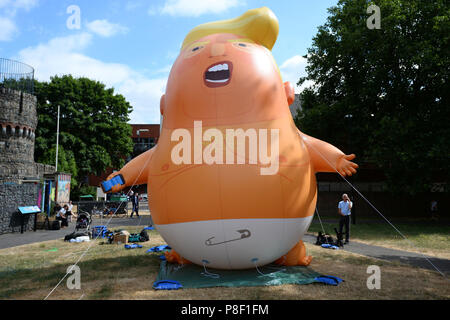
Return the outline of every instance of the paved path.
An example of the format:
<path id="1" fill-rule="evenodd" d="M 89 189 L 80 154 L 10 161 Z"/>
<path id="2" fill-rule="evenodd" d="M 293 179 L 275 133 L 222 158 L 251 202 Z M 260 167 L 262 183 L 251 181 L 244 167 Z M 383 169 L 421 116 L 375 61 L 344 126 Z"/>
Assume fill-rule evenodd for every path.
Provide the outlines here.
<path id="1" fill-rule="evenodd" d="M 400 250 L 392 249 L 384 247 L 364 244 L 360 242 L 350 241 L 350 243 L 344 246 L 343 250 L 375 258 L 393 261 L 398 261 L 407 264 L 422 268 L 430 269 L 436 271 L 436 270 L 424 256 L 418 253 L 409 252 Z M 450 260 L 426 256 L 441 272 L 447 275 L 450 273 Z M 303 239 L 306 242 L 315 244 L 316 240 L 316 235 L 306 234 Z M 329 250 L 328 248 L 323 250 Z"/>
<path id="2" fill-rule="evenodd" d="M 75 230 L 75 222 L 70 223 L 68 228 L 57 230 L 37 230 L 36 232 L 30 231 L 25 232 L 22 234 L 19 232 L 1 235 L 0 236 L 0 249 L 2 249 L 34 243 L 42 242 L 52 240 L 63 239 L 68 234 Z M 150 215 L 141 215 L 140 218 L 134 217 L 132 219 L 128 218 L 113 218 L 109 224 L 107 229 L 113 230 L 118 227 L 123 226 L 142 226 L 143 228 L 152 224 L 152 220 Z M 92 226 L 102 225 L 106 225 L 108 219 L 93 218 Z"/>

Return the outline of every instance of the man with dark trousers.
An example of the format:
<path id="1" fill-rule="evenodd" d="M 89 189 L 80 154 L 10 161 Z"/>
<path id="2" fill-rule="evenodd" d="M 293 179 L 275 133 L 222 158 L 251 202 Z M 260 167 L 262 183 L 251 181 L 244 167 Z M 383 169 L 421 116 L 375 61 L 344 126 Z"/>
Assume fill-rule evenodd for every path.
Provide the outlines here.
<path id="1" fill-rule="evenodd" d="M 139 212 L 138 214 L 139 208 L 139 195 L 136 191 L 135 193 L 131 195 L 131 199 L 133 208 L 131 214 L 130 218 L 132 218 L 134 213 L 135 212 L 136 212 L 136 216 L 139 217 Z"/>
<path id="2" fill-rule="evenodd" d="M 345 231 L 346 237 L 345 244 L 349 243 L 350 231 L 350 222 L 351 210 L 353 205 L 349 198 L 347 194 L 343 194 L 342 197 L 342 201 L 339 202 L 338 207 L 338 211 L 341 216 L 339 224 L 339 232 L 342 233 L 343 229 L 344 225 L 345 227 Z"/>

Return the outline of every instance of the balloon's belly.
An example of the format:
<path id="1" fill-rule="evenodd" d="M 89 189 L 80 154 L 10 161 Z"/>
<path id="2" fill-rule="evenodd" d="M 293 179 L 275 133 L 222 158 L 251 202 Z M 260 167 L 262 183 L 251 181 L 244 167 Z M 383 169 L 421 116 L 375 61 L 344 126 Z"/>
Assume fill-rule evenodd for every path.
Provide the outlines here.
<path id="1" fill-rule="evenodd" d="M 277 175 L 260 175 L 258 166 L 245 165 L 241 166 L 233 165 L 194 165 L 175 170 L 167 175 L 156 175 L 150 178 L 148 183 L 149 203 L 154 223 L 159 225 L 189 222 L 231 219 L 271 219 L 302 218 L 312 215 L 314 211 L 317 191 L 315 177 L 308 163 L 308 166 L 292 167 L 294 166 L 281 167 Z"/>
<path id="2" fill-rule="evenodd" d="M 312 216 L 304 218 L 288 219 L 238 219 L 202 221 L 159 225 L 155 226 L 170 247 L 174 248 L 183 257 L 196 264 L 218 269 L 246 269 L 271 263 L 286 253 L 301 239 L 311 223 Z"/>
<path id="3" fill-rule="evenodd" d="M 197 264 L 222 269 L 242 269 L 270 263 L 288 252 L 303 236 L 310 224 L 316 203 L 316 185 L 315 178 L 309 166 L 292 166 L 280 167 L 279 174 L 268 176 L 260 175 L 259 167 L 218 165 L 190 167 L 162 176 L 154 176 L 149 179 L 149 204 L 154 224 L 167 243 L 183 257 Z"/>

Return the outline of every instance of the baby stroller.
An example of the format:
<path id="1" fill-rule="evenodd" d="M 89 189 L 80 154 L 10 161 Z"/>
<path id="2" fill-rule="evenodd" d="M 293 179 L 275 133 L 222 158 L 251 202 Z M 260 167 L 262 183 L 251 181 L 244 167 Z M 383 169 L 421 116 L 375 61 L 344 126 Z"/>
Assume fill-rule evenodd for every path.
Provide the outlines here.
<path id="1" fill-rule="evenodd" d="M 89 232 L 90 230 L 91 225 L 92 221 L 91 215 L 88 213 L 83 211 L 78 213 L 78 217 L 77 217 L 75 229 L 77 231 L 81 229 L 85 229 L 85 231 Z"/>

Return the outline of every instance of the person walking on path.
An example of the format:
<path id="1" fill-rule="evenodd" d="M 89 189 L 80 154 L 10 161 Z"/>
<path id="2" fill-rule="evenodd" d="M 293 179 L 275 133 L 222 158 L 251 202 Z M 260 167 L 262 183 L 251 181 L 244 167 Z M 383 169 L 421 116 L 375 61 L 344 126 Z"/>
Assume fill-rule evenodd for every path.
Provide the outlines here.
<path id="1" fill-rule="evenodd" d="M 136 191 L 136 193 L 132 194 L 131 199 L 133 208 L 132 209 L 131 215 L 130 218 L 132 218 L 134 213 L 135 212 L 136 212 L 136 216 L 139 217 L 139 212 L 138 214 L 139 208 L 139 195 Z"/>
<path id="2" fill-rule="evenodd" d="M 431 203 L 430 208 L 431 216 L 431 220 L 433 220 L 437 221 L 438 219 L 438 202 L 436 200 L 432 200 Z"/>
<path id="3" fill-rule="evenodd" d="M 343 229 L 344 225 L 345 227 L 345 231 L 346 237 L 345 244 L 349 243 L 350 233 L 350 221 L 351 211 L 353 204 L 350 200 L 347 194 L 343 194 L 342 197 L 342 201 L 339 202 L 338 207 L 338 211 L 341 216 L 339 224 L 339 232 L 342 233 Z"/>

